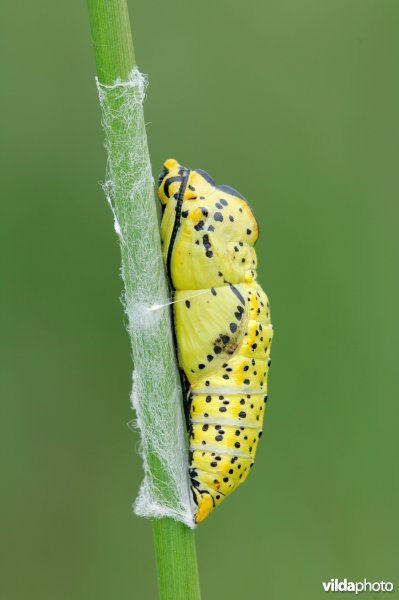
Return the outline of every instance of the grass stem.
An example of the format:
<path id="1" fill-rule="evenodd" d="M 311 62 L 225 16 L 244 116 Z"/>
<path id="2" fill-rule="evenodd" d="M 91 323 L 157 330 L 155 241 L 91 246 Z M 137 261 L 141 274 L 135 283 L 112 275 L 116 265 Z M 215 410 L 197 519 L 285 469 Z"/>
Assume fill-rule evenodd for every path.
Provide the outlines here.
<path id="1" fill-rule="evenodd" d="M 122 264 L 127 298 L 138 298 L 145 290 L 148 277 L 148 290 L 155 289 L 165 290 L 163 301 L 168 299 L 167 285 L 161 261 L 159 270 L 145 269 L 135 255 L 137 248 L 144 248 L 158 259 L 161 255 L 158 224 L 151 178 L 145 178 L 144 194 L 145 202 L 140 206 L 131 199 L 130 192 L 135 183 L 136 172 L 129 174 L 131 156 L 120 161 L 120 146 L 131 148 L 139 145 L 138 135 L 145 136 L 145 124 L 139 113 L 137 117 L 141 122 L 128 127 L 122 120 L 118 122 L 118 104 L 112 124 L 111 137 L 107 146 L 109 163 L 116 166 L 113 170 L 114 203 L 123 240 L 121 246 Z M 161 518 L 152 520 L 160 596 L 161 600 L 200 600 L 194 533 L 182 523 L 170 518 Z M 111 85 L 118 79 L 126 82 L 135 64 L 134 49 L 126 0 L 87 0 L 98 79 L 101 84 Z M 143 327 L 136 336 L 131 322 L 130 324 L 135 371 L 143 374 L 142 402 L 153 393 L 151 370 L 145 367 L 156 357 L 167 366 L 162 370 L 166 381 L 156 382 L 167 391 L 178 376 L 173 350 L 165 353 L 165 348 L 170 348 L 171 330 L 169 312 L 165 310 L 157 325 L 156 335 L 149 336 Z M 157 480 L 164 483 L 168 490 L 166 469 L 150 446 L 148 452 L 151 469 Z M 134 225 L 144 220 L 146 225 L 145 230 Z M 148 148 L 145 140 L 144 158 L 148 159 Z"/>

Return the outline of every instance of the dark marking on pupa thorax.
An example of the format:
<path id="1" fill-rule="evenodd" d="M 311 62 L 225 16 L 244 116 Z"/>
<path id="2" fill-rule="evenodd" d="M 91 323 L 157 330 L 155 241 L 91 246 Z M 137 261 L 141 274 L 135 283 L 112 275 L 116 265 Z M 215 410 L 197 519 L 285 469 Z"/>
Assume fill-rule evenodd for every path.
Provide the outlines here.
<path id="1" fill-rule="evenodd" d="M 244 307 L 245 305 L 245 300 L 244 298 L 239 291 L 234 285 L 230 284 L 230 288 L 231 290 L 236 296 L 239 300 Z"/>

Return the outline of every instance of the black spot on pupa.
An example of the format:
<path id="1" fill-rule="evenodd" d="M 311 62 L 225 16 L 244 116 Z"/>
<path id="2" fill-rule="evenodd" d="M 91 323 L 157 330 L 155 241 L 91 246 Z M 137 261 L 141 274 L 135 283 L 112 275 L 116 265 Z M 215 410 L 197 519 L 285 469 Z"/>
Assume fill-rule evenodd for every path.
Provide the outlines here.
<path id="1" fill-rule="evenodd" d="M 222 210 L 223 208 L 222 203 L 221 205 L 218 201 L 215 205 L 219 210 Z"/>
<path id="2" fill-rule="evenodd" d="M 229 326 L 231 332 L 234 333 L 236 332 L 237 328 L 237 324 L 233 322 L 231 322 Z"/>
<path id="3" fill-rule="evenodd" d="M 209 241 L 209 237 L 208 234 L 204 234 L 202 240 L 203 240 L 203 244 L 205 248 L 207 250 L 211 248 L 211 245 Z"/>
<path id="4" fill-rule="evenodd" d="M 232 222 L 234 222 L 234 218 L 233 215 L 229 215 L 229 220 Z"/>
<path id="5" fill-rule="evenodd" d="M 216 296 L 217 294 L 216 290 L 213 288 L 211 288 L 211 292 L 213 296 Z"/>
<path id="6" fill-rule="evenodd" d="M 220 199 L 221 204 L 224 204 L 222 205 L 227 206 L 228 204 L 227 200 L 223 199 Z"/>
<path id="7" fill-rule="evenodd" d="M 200 220 L 197 225 L 194 226 L 194 228 L 196 231 L 200 231 L 204 229 L 204 221 Z"/>
<path id="8" fill-rule="evenodd" d="M 207 356 L 207 361 L 210 362 L 213 360 L 213 356 L 209 354 Z"/>
<path id="9" fill-rule="evenodd" d="M 189 300 L 186 300 L 185 303 L 186 307 L 189 309 L 191 305 Z"/>
<path id="10" fill-rule="evenodd" d="M 198 368 L 201 370 L 205 368 L 205 365 L 201 363 L 201 364 L 198 365 Z"/>
<path id="11" fill-rule="evenodd" d="M 247 228 L 246 231 L 247 235 L 251 235 L 252 232 L 251 229 Z"/>
<path id="12" fill-rule="evenodd" d="M 184 211 L 183 210 L 181 214 L 183 218 L 187 218 L 187 217 L 189 213 L 189 211 L 187 210 Z"/>
<path id="13" fill-rule="evenodd" d="M 215 212 L 214 215 L 214 220 L 216 221 L 223 222 L 223 215 L 219 212 Z"/>
<path id="14" fill-rule="evenodd" d="M 230 341 L 230 337 L 227 335 L 221 335 L 220 338 L 221 336 L 221 341 L 226 345 Z"/>

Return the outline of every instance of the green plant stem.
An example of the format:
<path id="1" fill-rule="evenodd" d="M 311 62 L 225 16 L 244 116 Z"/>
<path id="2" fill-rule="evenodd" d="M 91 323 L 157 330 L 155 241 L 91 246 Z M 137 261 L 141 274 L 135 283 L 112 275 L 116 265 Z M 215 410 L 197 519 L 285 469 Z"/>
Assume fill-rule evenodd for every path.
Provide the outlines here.
<path id="1" fill-rule="evenodd" d="M 200 600 L 199 580 L 196 555 L 194 532 L 183 524 L 168 518 L 153 520 L 153 530 L 158 572 L 158 580 L 161 598 L 169 600 Z"/>
<path id="2" fill-rule="evenodd" d="M 128 75 L 136 64 L 128 10 L 126 0 L 87 0 L 94 53 L 98 78 L 101 83 L 111 84 L 119 77 L 123 80 L 127 79 Z"/>
<path id="3" fill-rule="evenodd" d="M 161 600 L 198 600 L 200 597 L 194 533 L 183 524 L 170 518 L 163 518 L 152 521 L 156 556 L 160 596 Z M 100 83 L 109 85 L 119 78 L 124 82 L 135 65 L 135 60 L 132 37 L 126 0 L 87 0 L 97 72 Z M 151 235 L 141 240 L 139 228 L 132 231 L 130 224 L 137 222 L 138 208 L 127 197 L 126 184 L 122 178 L 123 170 L 115 169 L 114 176 L 115 190 L 115 200 L 120 226 L 124 236 L 124 245 L 121 250 L 126 292 L 130 297 L 134 297 L 138 289 L 143 288 L 142 272 L 137 274 L 130 261 L 134 247 L 141 244 L 153 244 L 155 252 L 161 256 L 157 219 L 153 191 L 149 183 L 148 188 L 148 207 L 146 207 L 146 219 L 151 225 Z M 172 380 L 176 371 L 175 359 L 172 352 L 170 357 L 161 356 L 171 334 L 169 316 L 165 312 L 165 318 L 161 321 L 154 346 L 154 339 L 146 340 L 144 332 L 132 339 L 133 359 L 137 368 L 136 360 L 144 369 L 147 352 L 148 359 L 158 353 L 163 361 L 167 363 L 165 373 L 170 375 L 169 379 Z M 166 476 L 161 463 L 157 458 L 152 458 L 150 449 L 150 461 L 152 460 L 152 469 L 159 482 L 166 481 Z M 123 130 L 123 123 L 115 122 L 115 136 L 108 148 L 109 159 L 112 163 L 113 143 Z M 134 145 L 134 135 L 131 130 L 140 132 L 145 123 L 139 123 L 137 127 L 130 130 L 130 137 L 127 141 Z M 151 378 L 147 379 L 144 399 L 152 393 Z M 167 282 L 160 281 L 158 287 L 165 290 L 165 300 L 167 297 Z M 156 273 L 156 277 L 165 278 L 164 272 Z M 170 381 L 165 381 L 165 390 L 170 386 Z M 148 274 L 149 279 L 155 274 Z M 135 349 L 135 343 L 140 346 Z"/>

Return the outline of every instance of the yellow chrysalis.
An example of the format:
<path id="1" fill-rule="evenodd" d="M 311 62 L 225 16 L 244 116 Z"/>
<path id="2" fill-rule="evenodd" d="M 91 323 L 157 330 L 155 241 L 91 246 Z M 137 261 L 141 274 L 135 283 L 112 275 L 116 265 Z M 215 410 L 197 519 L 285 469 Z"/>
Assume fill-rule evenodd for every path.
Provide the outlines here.
<path id="1" fill-rule="evenodd" d="M 258 235 L 258 226 L 249 204 L 238 192 L 227 186 L 217 186 L 206 172 L 183 167 L 175 159 L 166 160 L 159 181 L 159 195 L 163 211 L 161 234 L 164 261 L 174 293 L 174 323 L 179 365 L 187 393 L 187 411 L 190 440 L 189 464 L 192 492 L 197 508 L 195 520 L 198 524 L 241 483 L 245 480 L 253 463 L 259 438 L 261 434 L 267 396 L 267 378 L 270 362 L 270 349 L 273 333 L 267 296 L 256 281 L 256 254 L 254 248 Z"/>

